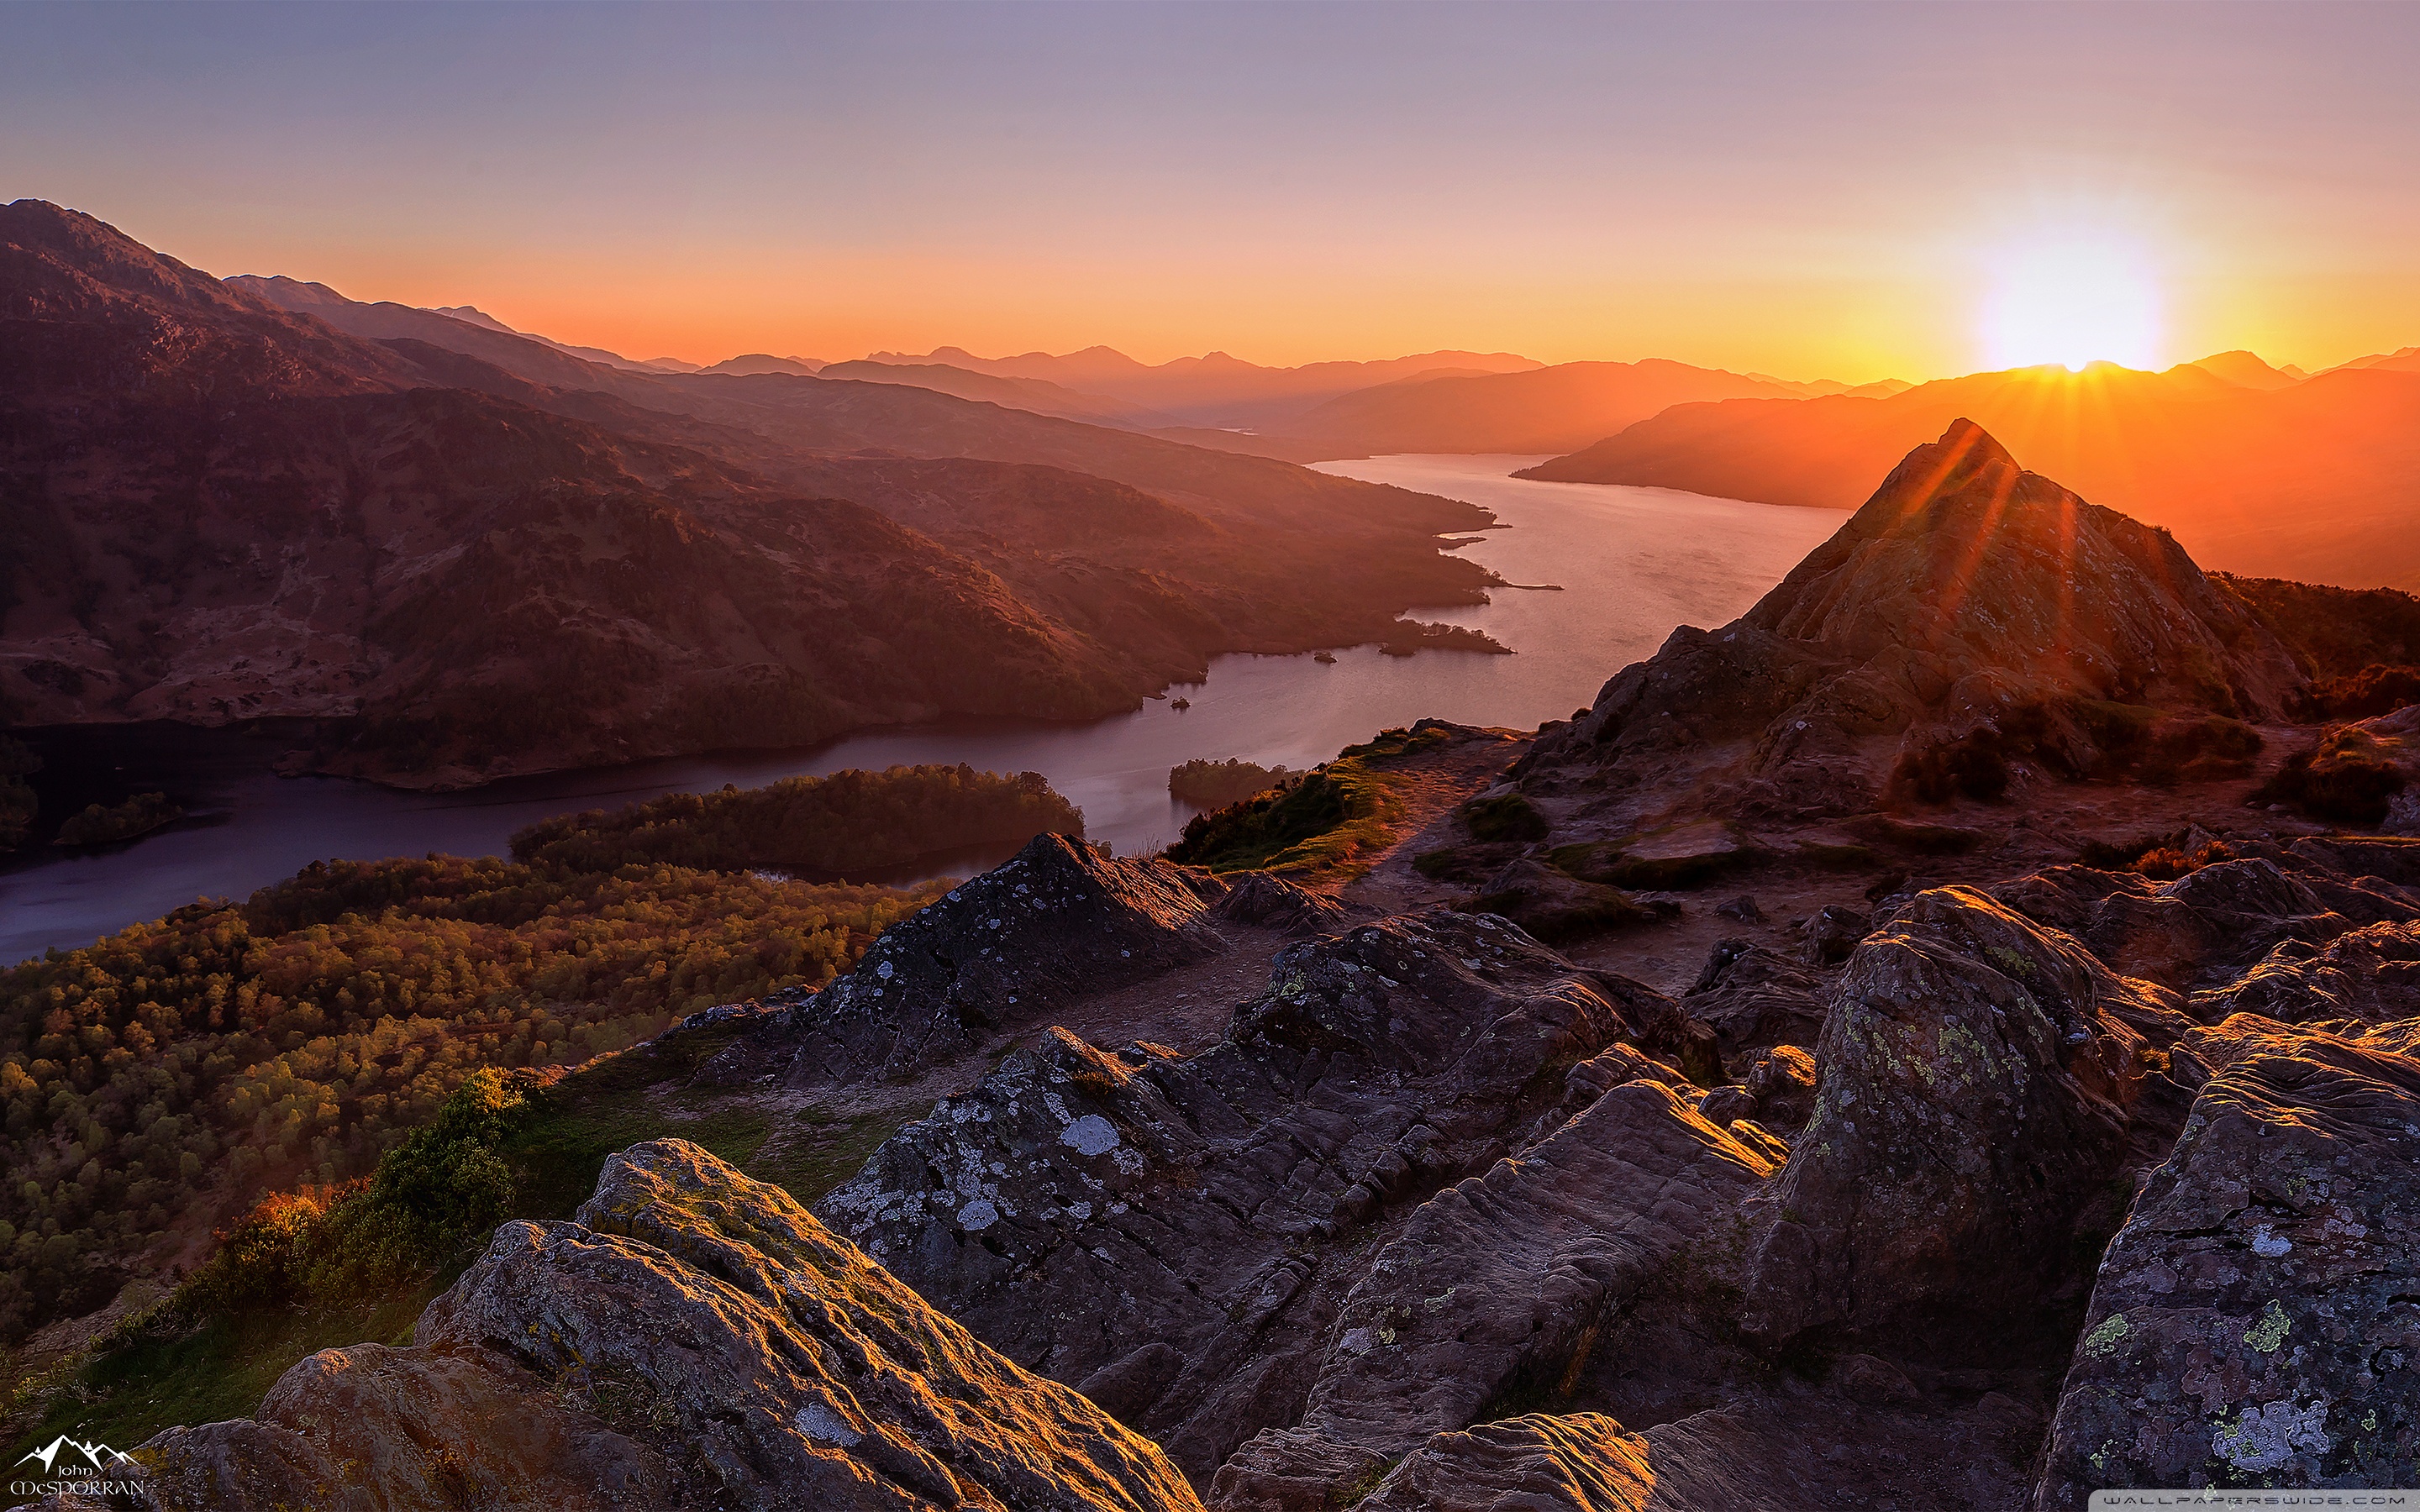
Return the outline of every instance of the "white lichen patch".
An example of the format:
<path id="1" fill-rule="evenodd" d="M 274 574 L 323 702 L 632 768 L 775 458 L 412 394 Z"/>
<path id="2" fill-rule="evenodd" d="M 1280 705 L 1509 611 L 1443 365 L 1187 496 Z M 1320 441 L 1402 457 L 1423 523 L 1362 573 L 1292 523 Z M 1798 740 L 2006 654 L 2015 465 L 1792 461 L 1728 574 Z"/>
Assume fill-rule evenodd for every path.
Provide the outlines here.
<path id="1" fill-rule="evenodd" d="M 1062 1143 L 1087 1156 L 1105 1154 L 1118 1148 L 1122 1140 L 1114 1125 L 1099 1115 L 1088 1114 L 1070 1122 L 1061 1134 Z"/>
<path id="2" fill-rule="evenodd" d="M 863 1436 L 824 1403 L 814 1402 L 800 1409 L 795 1415 L 794 1424 L 799 1432 L 812 1442 L 845 1448 L 854 1447 L 862 1442 Z"/>
<path id="3" fill-rule="evenodd" d="M 2212 1453 L 2242 1472 L 2266 1472 L 2289 1463 L 2300 1450 L 2324 1456 L 2333 1444 L 2323 1430 L 2328 1406 L 2323 1400 L 2301 1409 L 2287 1401 L 2276 1401 L 2257 1408 L 2246 1406 L 2232 1424 L 2223 1423 L 2212 1433 Z"/>

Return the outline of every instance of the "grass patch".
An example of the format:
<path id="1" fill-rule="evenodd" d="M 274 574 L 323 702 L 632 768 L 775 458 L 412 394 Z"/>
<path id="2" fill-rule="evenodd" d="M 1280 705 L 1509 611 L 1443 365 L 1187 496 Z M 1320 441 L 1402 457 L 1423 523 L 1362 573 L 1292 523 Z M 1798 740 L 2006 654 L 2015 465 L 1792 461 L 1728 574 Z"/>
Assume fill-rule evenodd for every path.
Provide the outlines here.
<path id="1" fill-rule="evenodd" d="M 586 1089 L 566 1082 L 539 1095 L 537 1113 L 504 1146 L 503 1154 L 517 1175 L 517 1208 L 524 1217 L 566 1218 L 592 1195 L 605 1160 L 619 1150 L 653 1138 L 680 1138 L 698 1144 L 734 1166 L 744 1167 L 767 1141 L 771 1126 L 763 1112 L 742 1105 L 729 1105 L 685 1116 L 656 1105 L 644 1088 Z"/>
<path id="2" fill-rule="evenodd" d="M 386 1299 L 365 1303 L 217 1318 L 194 1332 L 175 1337 L 134 1336 L 91 1360 L 50 1395 L 35 1427 L 17 1436 L 39 1443 L 64 1431 L 127 1448 L 171 1426 L 251 1416 L 269 1389 L 288 1367 L 322 1349 L 364 1341 L 405 1345 L 421 1310 L 453 1280 L 449 1276 Z"/>
<path id="3" fill-rule="evenodd" d="M 1510 793 L 1469 800 L 1462 808 L 1462 818 L 1470 834 L 1480 841 L 1529 841 L 1544 839 L 1550 830 L 1546 820 L 1531 802 L 1520 793 Z"/>
<path id="4" fill-rule="evenodd" d="M 2406 785 L 2397 762 L 2401 743 L 2376 735 L 2356 725 L 2331 730 L 2313 747 L 2292 755 L 2279 771 L 2250 796 L 2256 806 L 2285 801 L 2299 808 L 2315 819 L 2373 827 L 2384 818 L 2391 799 Z"/>
<path id="5" fill-rule="evenodd" d="M 841 1119 L 814 1111 L 759 1151 L 747 1174 L 782 1186 L 802 1204 L 811 1204 L 856 1176 L 878 1148 L 917 1114 L 906 1109 Z"/>
<path id="6" fill-rule="evenodd" d="M 1349 875 L 1358 874 L 1399 838 L 1405 813 L 1402 791 L 1407 782 L 1400 768 L 1449 741 L 1449 731 L 1433 725 L 1386 731 L 1373 741 L 1345 748 L 1337 758 L 1274 791 L 1189 821 L 1179 842 L 1165 852 L 1169 859 L 1222 872 L 1249 870 Z"/>

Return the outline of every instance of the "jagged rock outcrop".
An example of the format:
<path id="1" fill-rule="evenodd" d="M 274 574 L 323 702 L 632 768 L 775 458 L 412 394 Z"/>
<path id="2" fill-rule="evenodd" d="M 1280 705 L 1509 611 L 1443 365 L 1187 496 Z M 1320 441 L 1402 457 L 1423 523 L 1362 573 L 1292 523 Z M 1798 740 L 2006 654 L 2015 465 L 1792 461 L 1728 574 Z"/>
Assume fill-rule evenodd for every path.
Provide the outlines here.
<path id="1" fill-rule="evenodd" d="M 2235 1011 L 2267 1011 L 2277 999 L 2260 979 L 2283 986 L 2296 963 L 2319 954 L 2347 932 L 2420 920 L 2420 841 L 2332 837 L 2244 847 L 2238 858 L 2204 867 L 2169 882 L 2075 866 L 2054 868 L 1994 888 L 1996 896 L 2029 918 L 2075 934 L 2117 971 L 2189 993 L 2191 1014 L 2207 1022 Z M 2332 969 L 2358 976 L 2381 969 L 2397 948 L 2392 932 L 2349 947 Z M 2338 980 L 2329 990 L 2350 990 L 2349 981 Z M 2138 1020 L 2147 1034 L 2163 1032 Z"/>
<path id="2" fill-rule="evenodd" d="M 2372 1026 L 2420 1018 L 2420 921 L 2377 922 L 2348 931 L 2316 949 L 2298 938 L 2277 944 L 2237 980 L 2196 1000 L 2195 1009 L 2206 1017 L 2217 1013 L 2252 1013 L 2294 1024 L 2349 1019 Z"/>
<path id="3" fill-rule="evenodd" d="M 1487 1405 L 1512 1391 L 1546 1391 L 1582 1369 L 1606 1319 L 1627 1307 L 1648 1279 L 1682 1257 L 1709 1270 L 1744 1257 L 1747 1228 L 1742 1204 L 1774 1171 L 1769 1155 L 1699 1117 L 1669 1085 L 1640 1079 L 1614 1087 L 1543 1142 L 1437 1194 L 1417 1211 L 1345 1297 L 1299 1425 L 1253 1438 L 1220 1469 L 1212 1498 L 1221 1508 L 1314 1512 L 1434 1434 L 1483 1421 Z"/>
<path id="4" fill-rule="evenodd" d="M 1761 823 L 1863 812 L 1912 780 L 1925 795 L 2021 782 L 2036 768 L 2086 773 L 2127 753 L 2143 735 L 2136 724 L 2100 729 L 2078 701 L 2121 703 L 2183 715 L 2273 717 L 2302 705 L 2307 682 L 2288 650 L 2240 597 L 2206 578 L 2172 538 L 2025 471 L 1979 427 L 1960 420 L 1935 442 L 1910 452 L 1863 507 L 1743 618 L 1716 631 L 1679 628 L 1655 656 L 1608 681 L 1586 717 L 1544 739 L 1517 768 L 1523 790 L 1575 838 L 1705 815 Z M 1635 793 L 1627 803 L 1586 799 L 1589 778 Z M 2171 744 L 2186 762 L 2203 753 L 2190 734 Z"/>
<path id="5" fill-rule="evenodd" d="M 2151 1174 L 2106 1256 L 2055 1415 L 2038 1506 L 2044 1512 L 2081 1507 L 2091 1489 L 2111 1486 L 2386 1487 L 2420 1484 L 2420 1061 L 2322 1034 L 2271 1039 L 2203 1087 L 2171 1158 Z"/>
<path id="6" fill-rule="evenodd" d="M 2067 1281 L 2081 1222 L 2114 1201 L 2109 1186 L 2130 1150 L 2130 1115 L 2155 1066 L 2148 1044 L 2117 1006 L 2157 995 L 2158 990 L 2117 977 L 2073 940 L 2050 933 L 1975 890 L 1955 887 L 1921 893 L 1859 946 L 1847 965 L 1818 1050 L 1819 1097 L 1777 1186 L 1780 1215 L 1761 1238 L 1744 1305 L 1743 1328 L 1779 1344 L 1816 1329 L 1917 1345 L 1949 1358 L 1981 1345 L 2003 1350 L 2022 1324 L 2008 1316 L 2008 1297 L 2048 1298 Z"/>
<path id="7" fill-rule="evenodd" d="M 1057 1030 L 885 1144 L 858 1179 L 825 1197 L 818 1210 L 930 1300 L 1014 1358 L 1063 1381 L 1112 1384 L 1128 1423 L 1152 1433 L 1201 1482 L 1250 1433 L 1298 1418 L 1338 1307 L 1368 1262 L 1355 1251 L 1372 1227 L 1540 1136 L 1597 1091 L 1579 1066 L 1673 1005 L 1637 984 L 1576 968 L 1495 917 L 1435 913 L 1391 918 L 1281 951 L 1266 995 L 1239 1008 L 1224 1042 L 1189 1058 L 1143 1043 L 1103 1054 Z"/>
<path id="8" fill-rule="evenodd" d="M 1295 936 L 1328 933 L 1344 928 L 1353 920 L 1354 913 L 1326 895 L 1266 872 L 1247 872 L 1217 879 L 1227 888 L 1211 911 L 1217 918 L 1235 923 L 1271 928 Z"/>
<path id="9" fill-rule="evenodd" d="M 909 1076 L 972 1051 L 1001 1029 L 1047 1023 L 1072 1001 L 1206 958 L 1227 948 L 1208 916 L 1229 888 L 1208 873 L 1151 858 L 1111 858 L 1064 836 L 1046 835 L 1032 839 L 1014 859 L 970 881 L 885 932 L 852 971 L 720 1054 L 702 1072 L 707 1080 L 736 1083 L 773 1075 L 799 1087 Z M 1255 894 L 1266 907 L 1316 918 L 1319 905 L 1261 890 Z"/>
<path id="10" fill-rule="evenodd" d="M 422 1316 L 411 1347 L 323 1350 L 287 1372 L 253 1419 L 169 1430 L 144 1446 L 159 1504 L 183 1512 L 239 1512 L 303 1505 L 356 1512 L 469 1505 L 901 1511 L 964 1506 L 1012 1512 L 1196 1509 L 1195 1496 L 1157 1450 L 1068 1389 L 1030 1374 L 974 1340 L 774 1187 L 751 1180 L 688 1142 L 665 1139 L 617 1154 L 575 1223 L 507 1223 L 471 1270 Z"/>
<path id="11" fill-rule="evenodd" d="M 1593 1413 L 1566 1416 L 1528 1414 L 1438 1436 L 1390 1471 L 1371 1495 L 1357 1504 L 1357 1512 L 1495 1512 L 1498 1508 L 1538 1512 L 1646 1512 L 1673 1505 L 1656 1495 L 1656 1480 L 1644 1439 L 1625 1431 L 1615 1419 Z"/>

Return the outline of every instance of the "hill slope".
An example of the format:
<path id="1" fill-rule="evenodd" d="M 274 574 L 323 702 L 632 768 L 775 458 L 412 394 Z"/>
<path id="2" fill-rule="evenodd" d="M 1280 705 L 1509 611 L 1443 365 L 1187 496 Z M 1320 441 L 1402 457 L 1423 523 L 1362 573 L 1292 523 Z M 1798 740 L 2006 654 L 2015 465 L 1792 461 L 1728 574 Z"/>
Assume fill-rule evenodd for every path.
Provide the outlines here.
<path id="1" fill-rule="evenodd" d="M 1656 358 L 1636 363 L 1574 363 L 1512 374 L 1409 379 L 1342 395 L 1287 422 L 1287 433 L 1339 446 L 1341 455 L 1418 452 L 1533 454 L 1570 451 L 1679 403 L 1738 398 L 1795 398 L 1790 387 Z"/>
<path id="2" fill-rule="evenodd" d="M 1381 637 L 1409 604 L 1476 602 L 1486 575 L 1439 551 L 1435 532 L 1486 522 L 1470 506 L 898 386 L 782 376 L 672 378 L 592 363 L 542 342 L 434 313 L 314 295 L 311 307 L 381 336 L 365 341 L 154 254 L 85 215 L 23 201 L 0 211 L 0 512 L 11 548 L 0 567 L 0 718 L 27 723 L 314 718 L 329 768 L 427 784 L 725 746 L 809 744 L 854 727 L 971 713 L 1082 719 L 1113 712 L 1227 649 L 1295 650 Z"/>

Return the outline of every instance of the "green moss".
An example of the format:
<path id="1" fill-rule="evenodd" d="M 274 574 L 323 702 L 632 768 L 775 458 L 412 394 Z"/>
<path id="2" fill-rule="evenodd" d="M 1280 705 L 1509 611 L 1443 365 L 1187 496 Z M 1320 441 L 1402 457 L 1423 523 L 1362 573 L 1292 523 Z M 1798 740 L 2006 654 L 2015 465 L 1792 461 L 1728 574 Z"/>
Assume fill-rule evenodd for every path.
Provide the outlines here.
<path id="1" fill-rule="evenodd" d="M 2104 1357 L 2114 1352 L 2129 1331 L 2128 1320 L 2122 1313 L 2114 1314 L 2085 1335 L 2082 1344 L 2084 1352 L 2096 1358 Z"/>
<path id="2" fill-rule="evenodd" d="M 123 1446 L 138 1443 L 167 1427 L 250 1416 L 272 1383 L 291 1365 L 322 1349 L 367 1341 L 407 1344 L 417 1316 L 442 1288 L 433 1281 L 386 1298 L 366 1302 L 215 1319 L 193 1332 L 158 1337 L 141 1335 L 89 1362 L 44 1404 L 37 1429 L 23 1436 L 40 1443 L 62 1431 Z"/>
<path id="3" fill-rule="evenodd" d="M 2280 1304 L 2273 1299 L 2267 1304 L 2261 1317 L 2243 1336 L 2244 1343 L 2258 1353 L 2273 1353 L 2281 1347 L 2290 1329 L 2290 1323 Z"/>

